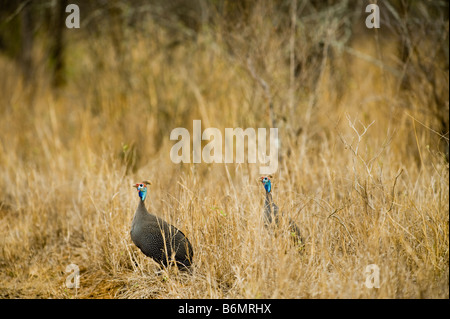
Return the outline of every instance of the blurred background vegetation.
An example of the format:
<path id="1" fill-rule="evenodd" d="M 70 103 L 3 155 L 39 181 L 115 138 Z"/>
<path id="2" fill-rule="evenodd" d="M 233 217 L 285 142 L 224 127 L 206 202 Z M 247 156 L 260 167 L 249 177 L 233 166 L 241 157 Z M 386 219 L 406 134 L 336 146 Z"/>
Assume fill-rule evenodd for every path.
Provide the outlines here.
<path id="1" fill-rule="evenodd" d="M 219 127 L 275 126 L 280 128 L 282 137 L 298 138 L 302 134 L 308 138 L 317 133 L 308 129 L 330 111 L 338 114 L 351 90 L 365 93 L 359 110 L 364 115 L 373 107 L 379 108 L 391 122 L 400 111 L 408 110 L 424 124 L 439 135 L 435 136 L 437 149 L 443 152 L 448 144 L 448 70 L 449 66 L 448 1 L 384 1 L 380 3 L 381 29 L 369 29 L 365 27 L 367 1 L 208 1 L 204 0 L 182 1 L 77 1 L 81 15 L 81 29 L 67 29 L 65 25 L 67 1 L 1 1 L 0 15 L 0 51 L 9 68 L 2 71 L 1 89 L 5 98 L 19 82 L 30 103 L 28 111 L 33 112 L 33 102 L 42 90 L 51 90 L 52 94 L 76 95 L 76 108 L 90 109 L 93 117 L 103 114 L 104 125 L 116 127 L 117 139 L 127 152 L 136 152 L 132 159 L 135 165 L 142 164 L 139 158 L 158 151 L 172 128 L 179 126 L 190 127 L 193 119 L 202 119 L 205 125 Z M 141 119 L 134 130 L 127 125 L 130 108 Z M 148 123 L 145 113 L 153 113 L 152 132 L 147 132 L 140 126 Z M 217 103 L 210 101 L 229 94 L 237 99 Z M 376 77 L 367 87 L 362 87 L 363 77 Z M 412 135 L 405 139 L 405 144 L 417 149 Z M 2 111 L 7 112 L 12 106 L 9 100 L 2 102 Z M 148 153 L 142 154 L 144 137 L 138 132 L 144 132 Z M 325 98 L 327 107 L 316 107 Z M 322 125 L 333 125 L 335 119 Z"/>

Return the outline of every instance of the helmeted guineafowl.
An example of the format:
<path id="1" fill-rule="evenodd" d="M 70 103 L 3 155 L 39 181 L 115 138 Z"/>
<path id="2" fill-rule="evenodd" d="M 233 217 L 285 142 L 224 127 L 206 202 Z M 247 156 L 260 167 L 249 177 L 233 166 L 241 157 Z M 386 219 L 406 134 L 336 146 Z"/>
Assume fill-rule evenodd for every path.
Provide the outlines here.
<path id="1" fill-rule="evenodd" d="M 270 175 L 268 176 L 261 176 L 260 180 L 264 186 L 266 193 L 264 208 L 264 222 L 266 227 L 270 226 L 274 221 L 277 226 L 280 224 L 279 210 L 278 206 L 274 202 L 272 196 L 272 185 L 271 180 L 272 176 Z M 303 241 L 300 230 L 296 223 L 290 218 L 288 218 L 289 225 L 289 229 L 290 233 L 296 244 L 302 245 Z M 281 214 L 284 215 L 284 213 Z"/>
<path id="2" fill-rule="evenodd" d="M 147 186 L 152 184 L 146 180 L 132 186 L 137 188 L 139 196 L 139 203 L 133 219 L 130 232 L 132 241 L 145 255 L 152 258 L 160 264 L 167 266 L 173 259 L 180 268 L 184 270 L 191 266 L 193 255 L 193 250 L 189 241 L 182 232 L 162 219 L 154 215 L 149 213 L 144 203 L 147 196 Z"/>

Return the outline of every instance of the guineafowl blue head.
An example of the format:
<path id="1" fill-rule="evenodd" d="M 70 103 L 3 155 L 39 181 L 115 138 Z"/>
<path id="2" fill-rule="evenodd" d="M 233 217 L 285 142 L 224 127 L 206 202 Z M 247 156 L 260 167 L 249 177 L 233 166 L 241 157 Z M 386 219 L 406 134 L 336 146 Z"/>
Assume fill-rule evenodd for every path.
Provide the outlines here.
<path id="1" fill-rule="evenodd" d="M 272 185 L 271 184 L 271 177 L 273 176 L 268 175 L 270 176 L 262 176 L 260 179 L 262 183 L 264 186 L 265 190 L 269 193 L 271 192 Z"/>
<path id="2" fill-rule="evenodd" d="M 147 186 L 152 184 L 148 181 L 143 181 L 143 182 L 133 185 L 133 187 L 136 187 L 138 191 L 138 194 L 142 201 L 144 201 L 146 197 L 147 193 Z"/>

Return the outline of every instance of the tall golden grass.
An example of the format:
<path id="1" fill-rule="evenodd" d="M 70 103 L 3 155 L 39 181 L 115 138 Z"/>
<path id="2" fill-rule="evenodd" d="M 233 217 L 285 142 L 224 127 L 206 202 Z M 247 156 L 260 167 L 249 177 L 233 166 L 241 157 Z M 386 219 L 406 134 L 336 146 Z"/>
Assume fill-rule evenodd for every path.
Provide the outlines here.
<path id="1" fill-rule="evenodd" d="M 182 41 L 174 46 L 170 32 L 148 20 L 138 33 L 125 28 L 120 56 L 108 34 L 88 35 L 83 29 L 67 32 L 67 86 L 55 92 L 44 64 L 40 65 L 30 86 L 22 82 L 18 68 L 4 56 L 0 56 L 0 166 L 0 298 L 449 298 L 449 188 L 448 165 L 438 143 L 449 141 L 432 129 L 437 122 L 423 110 L 428 97 L 421 78 L 413 80 L 411 90 L 400 90 L 400 79 L 389 72 L 388 66 L 396 61 L 396 42 L 371 29 L 352 43 L 350 53 L 330 45 L 337 29 L 332 19 L 322 28 L 311 29 L 306 19 L 290 47 L 291 29 L 281 32 L 269 27 L 271 6 L 262 6 L 247 19 L 248 27 L 236 26 L 236 30 L 202 29 L 193 41 Z M 300 253 L 282 231 L 277 237 L 262 225 L 264 193 L 256 164 L 173 164 L 170 159 L 170 130 L 180 126 L 192 131 L 192 119 L 201 119 L 203 128 L 272 127 L 272 120 L 268 103 L 272 102 L 281 142 L 279 169 L 274 177 L 274 200 L 286 214 L 298 223 L 306 243 Z M 185 232 L 195 249 L 192 274 L 179 273 L 174 269 L 159 270 L 157 264 L 142 254 L 132 243 L 128 232 L 139 199 L 131 184 L 146 179 L 152 180 L 147 208 Z M 375 264 L 379 267 L 380 288 L 366 287 L 366 266 Z M 80 269 L 80 288 L 67 288 L 68 264 L 76 264 Z M 298 58 L 307 61 L 297 77 L 285 51 L 291 47 Z M 437 87 L 448 103 L 448 70 L 435 76 Z M 36 45 L 33 55 L 37 64 L 45 58 L 43 45 Z M 311 53 L 320 38 L 326 43 L 316 61 Z M 261 85 L 261 78 L 269 85 L 268 93 Z M 434 44 L 425 41 L 421 51 Z M 371 60 L 382 61 L 384 68 Z"/>

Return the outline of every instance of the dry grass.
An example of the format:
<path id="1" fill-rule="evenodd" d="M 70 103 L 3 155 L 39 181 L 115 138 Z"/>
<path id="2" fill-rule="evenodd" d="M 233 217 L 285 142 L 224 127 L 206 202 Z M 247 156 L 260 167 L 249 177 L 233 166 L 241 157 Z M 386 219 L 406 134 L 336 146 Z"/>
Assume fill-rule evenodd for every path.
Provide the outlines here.
<path id="1" fill-rule="evenodd" d="M 399 90 L 399 79 L 370 62 L 340 51 L 304 68 L 299 79 L 292 78 L 291 65 L 285 62 L 289 34 L 280 34 L 263 27 L 266 22 L 261 14 L 253 14 L 247 22 L 254 27 L 227 37 L 219 30 L 203 30 L 196 38 L 169 49 L 171 37 L 165 30 L 151 23 L 143 23 L 145 32 L 129 32 L 124 40 L 125 53 L 119 61 L 107 36 L 84 37 L 72 31 L 67 52 L 69 81 L 65 90 L 53 91 L 44 66 L 39 67 L 31 89 L 23 84 L 14 65 L 6 57 L 0 57 L 0 128 L 0 298 L 449 298 L 449 187 L 448 164 L 438 146 L 442 138 L 430 129 L 436 122 L 422 110 L 427 90 Z M 275 237 L 262 226 L 263 187 L 258 183 L 258 165 L 174 164 L 169 159 L 171 129 L 181 126 L 192 132 L 192 119 L 201 119 L 204 127 L 271 127 L 265 92 L 249 71 L 246 61 L 251 56 L 259 76 L 269 83 L 275 113 L 288 118 L 279 122 L 282 147 L 279 170 L 275 175 L 274 200 L 299 225 L 307 240 L 304 249 L 299 253 L 282 232 Z M 153 182 L 147 204 L 150 210 L 174 224 L 188 236 L 195 250 L 193 273 L 189 275 L 170 269 L 161 271 L 132 244 L 128 231 L 139 198 L 130 184 L 148 178 Z M 81 267 L 80 289 L 66 288 L 66 268 L 71 262 Z M 380 287 L 372 289 L 365 287 L 365 267 L 374 263 L 380 267 Z M 304 58 L 315 40 L 307 29 L 297 34 L 297 55 Z M 373 56 L 378 56 L 374 37 L 361 37 L 352 48 Z M 381 42 L 385 63 L 394 60 L 395 43 Z M 448 71 L 436 75 L 437 85 L 448 99 Z M 332 37 L 333 24 L 324 30 L 316 29 L 316 37 Z M 34 57 L 38 61 L 44 55 L 38 46 Z"/>

